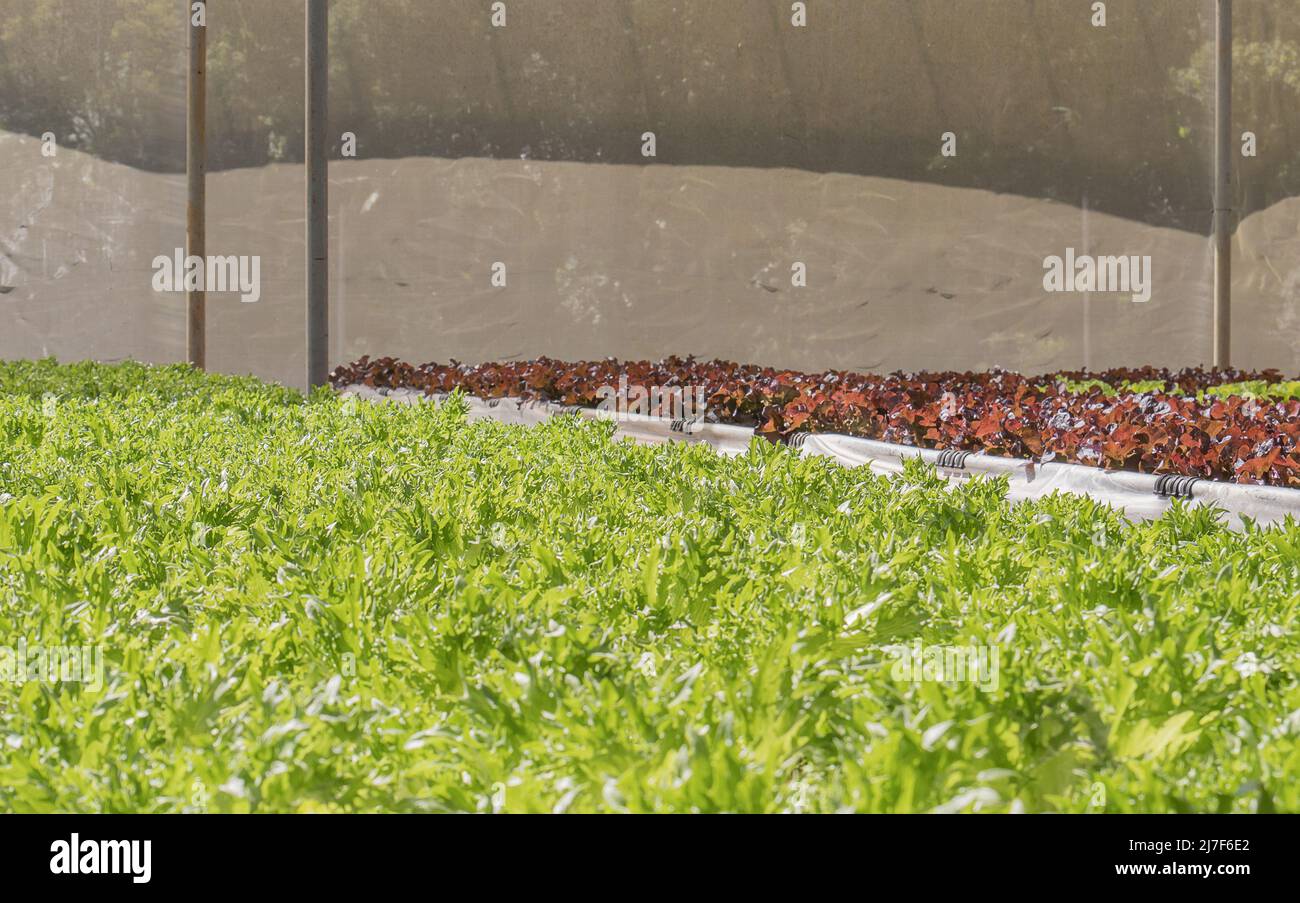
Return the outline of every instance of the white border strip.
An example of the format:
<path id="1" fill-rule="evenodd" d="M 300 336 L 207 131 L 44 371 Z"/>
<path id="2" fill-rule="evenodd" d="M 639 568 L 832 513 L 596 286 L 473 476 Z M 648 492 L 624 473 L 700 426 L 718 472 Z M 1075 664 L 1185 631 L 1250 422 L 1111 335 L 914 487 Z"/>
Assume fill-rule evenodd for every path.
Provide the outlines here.
<path id="1" fill-rule="evenodd" d="M 951 453 L 836 434 L 801 434 L 792 444 L 800 454 L 830 457 L 847 467 L 864 467 L 881 474 L 900 473 L 906 459 L 919 458 L 953 481 L 978 475 L 1000 475 L 1008 477 L 1010 500 L 1037 499 L 1058 491 L 1083 496 L 1120 508 L 1131 517 L 1153 520 L 1174 506 L 1173 498 L 1156 493 L 1160 476 L 1123 471 L 1109 471 L 1083 465 L 1051 462 L 1044 463 L 972 453 Z M 1289 515 L 1300 522 L 1300 490 L 1199 479 L 1191 484 L 1186 503 L 1194 507 L 1216 506 L 1231 515 L 1229 525 L 1240 528 L 1242 516 L 1261 524 L 1277 523 Z M 652 445 L 672 441 L 707 444 L 726 455 L 743 455 L 755 434 L 751 428 L 725 424 L 678 422 L 640 415 L 619 415 L 615 435 Z M 490 419 L 509 424 L 534 425 L 556 415 L 574 413 L 589 419 L 615 419 L 598 410 L 508 398 L 486 400 L 469 396 L 469 420 Z M 380 390 L 356 385 L 343 388 L 339 393 L 367 399 L 414 403 L 424 400 L 442 401 L 446 395 L 427 396 L 415 389 Z"/>
<path id="2" fill-rule="evenodd" d="M 1057 491 L 1086 496 L 1120 508 L 1128 515 L 1149 520 L 1160 516 L 1174 505 L 1174 498 L 1156 493 L 1161 476 L 1124 471 L 1110 471 L 1083 465 L 1051 462 L 1043 463 L 978 454 L 968 455 L 962 468 L 943 467 L 938 451 L 833 434 L 811 434 L 801 444 L 801 453 L 829 456 L 848 466 L 868 466 L 875 472 L 894 473 L 901 471 L 904 459 L 920 457 L 951 479 L 966 479 L 978 474 L 1008 476 L 1010 500 L 1041 498 Z M 1233 516 L 1230 522 L 1238 527 L 1243 516 L 1262 524 L 1280 521 L 1289 515 L 1300 521 L 1300 490 L 1198 479 L 1189 486 L 1190 498 L 1184 499 L 1190 506 L 1216 506 Z"/>

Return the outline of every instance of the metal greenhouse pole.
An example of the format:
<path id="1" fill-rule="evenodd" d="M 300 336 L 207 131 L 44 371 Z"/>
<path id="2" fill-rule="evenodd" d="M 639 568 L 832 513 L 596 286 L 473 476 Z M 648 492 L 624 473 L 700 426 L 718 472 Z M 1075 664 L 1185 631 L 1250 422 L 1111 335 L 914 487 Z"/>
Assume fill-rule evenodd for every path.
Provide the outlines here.
<path id="1" fill-rule="evenodd" d="M 328 170 L 327 147 L 328 55 L 328 0 L 306 0 L 306 120 L 305 127 L 307 283 L 306 306 L 306 389 L 326 384 L 328 380 Z"/>
<path id="2" fill-rule="evenodd" d="M 1231 133 L 1232 73 L 1232 0 L 1217 0 L 1216 45 L 1216 91 L 1214 215 L 1214 317 L 1213 364 L 1217 369 L 1230 367 L 1231 312 L 1231 234 L 1232 202 L 1230 173 L 1234 142 Z"/>
<path id="3" fill-rule="evenodd" d="M 205 257 L 206 236 L 206 17 L 206 1 L 202 5 L 185 0 L 188 37 L 187 139 L 186 144 L 187 198 L 186 231 L 187 256 Z M 201 283 L 199 289 L 187 293 L 186 334 L 187 362 L 199 369 L 206 369 L 205 292 Z"/>

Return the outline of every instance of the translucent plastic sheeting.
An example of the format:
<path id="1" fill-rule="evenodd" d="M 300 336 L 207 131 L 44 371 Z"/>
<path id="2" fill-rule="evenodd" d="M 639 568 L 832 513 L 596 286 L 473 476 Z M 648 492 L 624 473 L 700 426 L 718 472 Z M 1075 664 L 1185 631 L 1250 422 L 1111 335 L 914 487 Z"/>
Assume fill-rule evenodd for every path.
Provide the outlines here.
<path id="1" fill-rule="evenodd" d="M 336 0 L 331 5 L 331 363 L 388 354 L 413 360 L 710 356 L 809 369 L 1050 369 L 1206 362 L 1210 353 L 1213 0 L 1108 0 L 1102 23 L 1093 4 L 1066 0 L 823 0 L 800 7 L 782 0 L 512 0 L 499 9 L 476 0 Z M 152 291 L 150 262 L 184 244 L 185 43 L 183 5 L 165 0 L 0 0 L 0 355 L 171 361 L 184 357 L 184 296 Z M 301 384 L 303 377 L 303 0 L 213 0 L 209 5 L 208 254 L 258 257 L 261 290 L 251 304 L 232 294 L 208 296 L 209 366 Z M 1233 359 L 1238 366 L 1298 369 L 1296 329 L 1296 80 L 1297 0 L 1237 0 L 1238 124 L 1259 134 L 1259 156 L 1241 159 Z M 1045 265 L 1068 256 L 1139 260 L 1130 290 L 1045 290 Z M 61 140 L 57 159 L 40 157 L 40 137 L 51 129 Z"/>
<path id="2" fill-rule="evenodd" d="M 185 295 L 153 292 L 153 259 L 185 245 L 185 85 L 186 36 L 183 7 L 175 3 L 123 0 L 0 0 L 0 358 L 125 359 L 166 362 L 185 358 Z"/>
<path id="3" fill-rule="evenodd" d="M 1238 223 L 1233 246 L 1234 256 L 1234 360 L 1255 367 L 1275 367 L 1292 376 L 1300 373 L 1300 74 L 1300 0 L 1234 0 L 1234 147 L 1241 152 L 1235 156 L 1232 174 Z"/>
<path id="4" fill-rule="evenodd" d="M 806 20 L 785 0 L 615 0 L 512 3 L 500 27 L 478 2 L 439 4 L 436 35 L 412 6 L 399 26 L 382 14 L 353 20 L 345 39 L 359 47 L 334 98 L 341 122 L 357 123 L 359 159 L 338 164 L 343 346 L 348 356 L 392 354 L 412 360 L 651 358 L 691 354 L 809 369 L 958 369 L 1002 366 L 1038 372 L 1067 367 L 1204 363 L 1211 349 L 1211 106 L 1193 82 L 1205 77 L 1213 31 L 1213 0 L 1113 0 L 1097 22 L 1091 4 L 1056 0 L 828 0 L 807 5 Z M 1044 291 L 1045 260 L 1071 254 L 1137 258 L 1144 270 L 1130 291 Z M 428 111 L 386 131 L 376 110 Z"/>

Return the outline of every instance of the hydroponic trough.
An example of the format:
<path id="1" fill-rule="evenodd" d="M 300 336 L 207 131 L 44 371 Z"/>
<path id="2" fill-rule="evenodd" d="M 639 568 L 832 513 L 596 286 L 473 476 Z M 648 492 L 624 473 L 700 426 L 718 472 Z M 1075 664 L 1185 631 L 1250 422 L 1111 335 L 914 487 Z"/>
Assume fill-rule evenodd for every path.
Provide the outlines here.
<path id="1" fill-rule="evenodd" d="M 953 481 L 980 475 L 1008 477 L 1008 499 L 1014 501 L 1039 498 L 1057 491 L 1086 496 L 1121 509 L 1129 516 L 1144 519 L 1158 518 L 1180 500 L 1192 506 L 1216 506 L 1230 515 L 1229 524 L 1240 530 L 1243 517 L 1260 524 L 1270 524 L 1290 516 L 1300 520 L 1300 490 L 1256 485 L 1230 483 L 1196 478 L 1114 471 L 1073 464 L 1023 460 L 973 453 L 917 448 L 838 434 L 797 434 L 790 444 L 802 454 L 830 457 L 846 467 L 865 466 L 877 473 L 899 473 L 906 459 L 919 458 Z M 639 415 L 620 415 L 616 421 L 616 434 L 639 442 L 658 443 L 677 441 L 708 444 L 724 454 L 742 454 L 755 436 L 753 429 L 736 425 L 677 421 Z M 609 415 L 594 409 L 507 398 L 487 400 L 469 397 L 469 417 L 523 425 L 537 424 L 554 415 L 576 414 L 589 419 L 612 419 Z M 367 399 L 410 403 L 445 400 L 446 395 L 428 395 L 413 389 L 377 389 L 359 384 L 341 388 L 341 394 Z"/>

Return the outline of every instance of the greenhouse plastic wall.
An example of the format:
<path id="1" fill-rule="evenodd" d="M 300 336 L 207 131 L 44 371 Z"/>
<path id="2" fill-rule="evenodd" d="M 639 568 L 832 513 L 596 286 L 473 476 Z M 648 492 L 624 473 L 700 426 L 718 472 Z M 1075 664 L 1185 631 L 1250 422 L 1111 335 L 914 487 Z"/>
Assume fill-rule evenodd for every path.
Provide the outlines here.
<path id="1" fill-rule="evenodd" d="M 331 5 L 330 364 L 387 354 L 414 361 L 633 358 L 689 354 L 808 369 L 1062 369 L 1209 363 L 1212 345 L 1213 0 L 1110 0 L 1101 6 L 1080 0 L 675 0 L 335 0 Z M 184 359 L 184 294 L 154 291 L 150 261 L 184 244 L 185 4 L 161 0 L 0 0 L 2 209 L 0 357 Z M 303 385 L 304 361 L 303 0 L 213 0 L 209 5 L 207 253 L 258 259 L 258 295 L 208 294 L 208 366 Z M 1238 127 L 1258 133 L 1259 155 L 1239 160 L 1233 364 L 1296 371 L 1296 185 L 1296 0 L 1238 0 Z M 1055 257 L 1133 263 L 1121 286 L 1045 281 Z M 40 156 L 42 133 L 66 134 L 54 159 Z M 1278 76 L 1252 88 L 1255 70 Z"/>
<path id="2" fill-rule="evenodd" d="M 1234 158 L 1233 177 L 1239 222 L 1234 239 L 1234 327 L 1239 338 L 1233 341 L 1237 357 L 1250 366 L 1278 368 L 1291 378 L 1300 372 L 1300 75 L 1300 0 L 1236 0 L 1234 7 L 1234 143 L 1242 152 Z"/>
<path id="3" fill-rule="evenodd" d="M 168 361 L 185 358 L 184 294 L 154 293 L 151 288 L 153 259 L 185 245 L 185 185 L 186 35 L 181 7 L 166 0 L 147 2 L 59 0 L 0 0 L 0 358 L 37 358 Z"/>
<path id="4" fill-rule="evenodd" d="M 773 0 L 514 3 L 496 28 L 477 2 L 412 5 L 409 16 L 372 16 L 348 25 L 343 44 L 364 46 L 356 70 L 335 84 L 336 129 L 356 131 L 360 156 L 397 156 L 400 161 L 365 160 L 336 166 L 345 351 L 414 359 L 641 358 L 690 354 L 807 369 L 1050 369 L 1208 362 L 1211 346 L 1211 105 L 1185 84 L 1206 79 L 1214 3 L 1111 1 L 1099 20 L 1088 2 L 845 0 L 798 6 Z M 1135 258 L 1144 271 L 1135 291 L 1045 292 L 1044 261 L 1073 254 Z M 400 128 L 375 118 L 383 110 L 403 111 Z"/>
<path id="5" fill-rule="evenodd" d="M 689 354 L 806 369 L 979 369 L 997 365 L 1036 372 L 1068 367 L 1207 362 L 1211 346 L 1210 170 L 1212 112 L 1206 98 L 1183 90 L 1181 79 L 1213 37 L 1213 3 L 1111 2 L 1103 25 L 1094 23 L 1090 3 L 823 2 L 809 5 L 804 23 L 786 2 L 593 2 L 508 3 L 505 25 L 494 27 L 478 2 L 439 4 L 438 27 L 420 27 L 421 13 L 349 24 L 346 39 L 393 51 L 358 54 L 378 69 L 336 78 L 335 128 L 359 135 L 359 156 L 397 156 L 397 162 L 360 161 L 336 166 L 345 356 L 392 354 L 413 360 L 650 358 Z M 1133 293 L 1047 293 L 1043 285 L 1045 259 L 1083 253 L 1150 257 L 1150 300 L 1134 304 Z M 385 131 L 374 110 L 406 110 L 404 132 Z M 409 128 L 430 105 L 428 128 Z"/>

